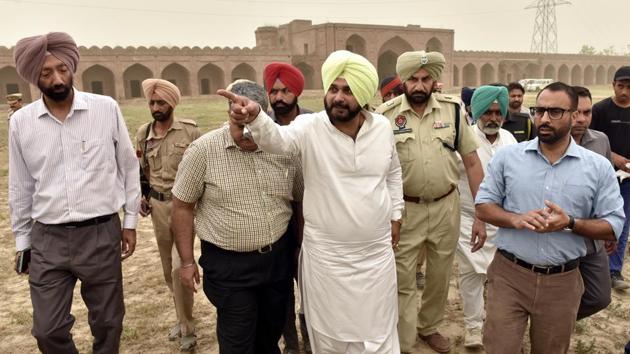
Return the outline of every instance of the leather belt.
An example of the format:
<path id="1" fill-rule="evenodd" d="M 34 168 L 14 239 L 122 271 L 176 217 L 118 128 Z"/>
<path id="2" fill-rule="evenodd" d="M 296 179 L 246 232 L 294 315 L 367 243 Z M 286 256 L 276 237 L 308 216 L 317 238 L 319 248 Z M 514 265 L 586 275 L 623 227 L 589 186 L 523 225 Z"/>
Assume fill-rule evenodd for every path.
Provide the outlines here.
<path id="1" fill-rule="evenodd" d="M 575 259 L 561 265 L 551 266 L 540 266 L 531 264 L 518 258 L 513 254 L 507 251 L 498 248 L 498 252 L 510 261 L 522 267 L 534 272 L 542 274 L 555 274 L 570 271 L 578 267 L 579 263 L 579 259 Z"/>
<path id="2" fill-rule="evenodd" d="M 155 199 L 159 201 L 170 201 L 172 198 L 172 193 L 170 192 L 163 193 L 155 191 L 156 190 L 151 189 L 149 193 L 150 198 Z"/>
<path id="3" fill-rule="evenodd" d="M 99 216 L 97 217 L 81 221 L 64 223 L 60 224 L 45 224 L 43 225 L 51 226 L 62 227 L 70 229 L 79 228 L 88 226 L 92 226 L 96 225 L 110 221 L 115 214 L 111 214 L 109 215 Z"/>
<path id="4" fill-rule="evenodd" d="M 435 202 L 445 198 L 451 194 L 452 192 L 456 190 L 456 186 L 455 185 L 451 185 L 451 189 L 445 194 L 439 197 L 432 199 L 428 199 L 420 197 L 417 197 L 405 195 L 403 197 L 404 201 L 415 203 L 424 203 Z"/>

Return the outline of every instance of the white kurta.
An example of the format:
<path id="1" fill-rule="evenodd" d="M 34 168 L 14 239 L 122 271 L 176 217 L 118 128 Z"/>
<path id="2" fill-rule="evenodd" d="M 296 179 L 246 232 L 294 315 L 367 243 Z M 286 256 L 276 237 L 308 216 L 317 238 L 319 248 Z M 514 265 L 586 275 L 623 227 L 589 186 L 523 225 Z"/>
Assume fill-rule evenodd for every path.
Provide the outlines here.
<path id="1" fill-rule="evenodd" d="M 497 228 L 490 224 L 486 224 L 486 228 L 488 237 L 483 248 L 473 253 L 470 251 L 471 247 L 470 243 L 475 212 L 474 202 L 463 164 L 460 158 L 460 175 L 459 186 L 461 211 L 460 234 L 457 250 L 457 256 L 460 273 L 467 273 L 473 271 L 477 273 L 485 274 L 488 266 L 493 259 L 496 248 L 492 242 L 497 233 Z M 487 165 L 498 149 L 504 146 L 518 143 L 513 135 L 508 131 L 504 129 L 500 129 L 498 138 L 492 143 L 488 140 L 483 132 L 482 132 L 475 123 L 472 127 L 479 144 L 477 151 L 480 160 L 485 174 Z"/>
<path id="2" fill-rule="evenodd" d="M 391 244 L 391 220 L 401 219 L 403 207 L 401 170 L 389 121 L 381 115 L 363 111 L 366 118 L 355 140 L 341 132 L 331 124 L 326 111 L 300 116 L 288 126 L 277 126 L 263 111 L 249 126 L 253 136 L 260 148 L 271 153 L 297 152 L 301 154 L 305 187 L 303 205 L 305 223 L 300 266 L 301 284 L 306 316 L 313 330 L 336 340 L 346 342 L 386 341 L 396 329 L 398 315 L 395 259 Z"/>

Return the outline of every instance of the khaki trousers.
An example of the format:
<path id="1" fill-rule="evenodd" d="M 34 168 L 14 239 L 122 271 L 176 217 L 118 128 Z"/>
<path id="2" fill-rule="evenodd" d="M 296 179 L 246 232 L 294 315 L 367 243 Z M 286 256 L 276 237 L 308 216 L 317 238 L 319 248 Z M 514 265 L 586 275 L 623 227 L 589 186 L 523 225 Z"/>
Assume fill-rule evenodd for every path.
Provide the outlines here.
<path id="1" fill-rule="evenodd" d="M 530 324 L 531 354 L 546 354 L 567 353 L 580 301 L 584 288 L 579 268 L 567 272 L 548 275 L 536 273 L 515 264 L 497 252 L 488 269 L 488 290 L 487 315 L 484 330 L 483 343 L 487 354 L 520 354 L 525 329 L 529 318 Z"/>
<path id="2" fill-rule="evenodd" d="M 170 217 L 172 201 L 159 201 L 151 198 L 151 213 L 154 230 L 158 246 L 165 281 L 172 294 L 174 301 L 177 318 L 183 336 L 193 334 L 195 330 L 193 320 L 192 312 L 194 301 L 193 292 L 182 286 L 179 276 L 179 270 L 181 263 L 174 241 L 174 236 L 170 228 Z"/>
<path id="3" fill-rule="evenodd" d="M 418 333 L 422 335 L 427 335 L 437 332 L 437 328 L 443 319 L 445 306 L 449 288 L 449 283 L 454 256 L 460 229 L 460 206 L 458 193 L 454 192 L 445 198 L 436 202 L 426 203 L 405 202 L 405 208 L 399 246 L 395 253 L 397 266 L 399 321 L 398 328 L 401 348 L 401 352 L 411 352 Z M 423 247 L 426 252 L 425 287 L 422 295 L 420 312 L 417 307 L 417 290 L 415 278 L 418 254 Z"/>

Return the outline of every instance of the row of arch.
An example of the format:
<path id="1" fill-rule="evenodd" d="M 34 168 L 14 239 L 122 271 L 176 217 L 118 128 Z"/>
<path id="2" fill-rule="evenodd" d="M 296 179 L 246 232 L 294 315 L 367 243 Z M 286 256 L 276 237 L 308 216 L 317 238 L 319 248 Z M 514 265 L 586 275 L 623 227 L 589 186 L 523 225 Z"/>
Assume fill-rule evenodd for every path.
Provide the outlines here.
<path id="1" fill-rule="evenodd" d="M 497 70 L 496 66 L 489 63 L 478 66 L 472 63 L 468 63 L 460 70 L 457 66 L 453 66 L 453 86 L 477 86 L 497 82 L 512 82 L 527 78 L 547 78 L 567 83 L 573 85 L 601 85 L 612 83 L 616 68 L 612 65 L 607 67 L 604 65 L 587 65 L 583 67 L 579 64 L 575 64 L 571 68 L 566 64 L 561 64 L 557 70 L 555 65 L 549 64 L 543 67 L 534 63 L 530 63 L 524 66 L 517 63 L 511 65 L 504 63 L 500 63 Z"/>
<path id="2" fill-rule="evenodd" d="M 112 97 L 130 99 L 143 97 L 141 83 L 146 79 L 155 77 L 153 71 L 143 64 L 135 63 L 122 72 L 122 81 L 117 81 L 113 71 L 106 67 L 99 64 L 92 65 L 75 77 L 75 85 L 79 79 L 84 91 L 100 94 L 108 95 Z M 192 92 L 191 80 L 193 80 L 190 70 L 177 63 L 172 63 L 165 67 L 158 76 L 177 85 L 184 96 L 197 95 L 207 95 L 215 93 L 218 89 L 223 88 L 229 83 L 237 79 L 245 79 L 257 81 L 257 72 L 252 66 L 243 62 L 232 69 L 227 82 L 225 72 L 219 66 L 209 63 L 200 68 L 197 72 L 196 76 L 198 92 Z M 8 66 L 0 70 L 0 98 L 11 93 L 22 92 L 26 101 L 32 101 L 28 84 L 19 77 L 14 67 Z M 306 78 L 305 87 L 309 89 L 314 88 L 313 70 L 307 63 L 301 63 L 296 66 L 302 71 Z M 118 92 L 116 82 L 123 82 L 122 92 Z"/>

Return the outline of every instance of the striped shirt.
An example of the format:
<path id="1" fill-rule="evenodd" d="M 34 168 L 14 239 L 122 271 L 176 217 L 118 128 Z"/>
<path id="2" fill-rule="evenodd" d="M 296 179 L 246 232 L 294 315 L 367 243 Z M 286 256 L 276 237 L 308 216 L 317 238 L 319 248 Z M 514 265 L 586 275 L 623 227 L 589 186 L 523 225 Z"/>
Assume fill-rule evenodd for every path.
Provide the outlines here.
<path id="1" fill-rule="evenodd" d="M 285 232 L 292 214 L 291 201 L 302 201 L 303 183 L 298 156 L 273 155 L 259 150 L 252 152 L 243 151 L 233 141 L 227 125 L 204 135 L 195 141 L 188 147 L 180 164 L 172 192 L 175 197 L 186 203 L 197 203 L 195 219 L 195 233 L 203 240 L 230 251 L 245 252 L 256 250 L 279 240 Z"/>
<path id="2" fill-rule="evenodd" d="M 116 102 L 109 97 L 85 93 L 74 89 L 73 104 L 63 123 L 51 115 L 41 98 L 16 112 L 10 121 L 9 136 L 9 203 L 13 233 L 16 239 L 17 251 L 30 247 L 30 233 L 32 222 L 37 221 L 46 224 L 57 224 L 85 220 L 99 216 L 117 213 L 123 206 L 125 211 L 123 228 L 135 229 L 138 220 L 137 216 L 140 201 L 139 166 L 122 114 Z"/>

